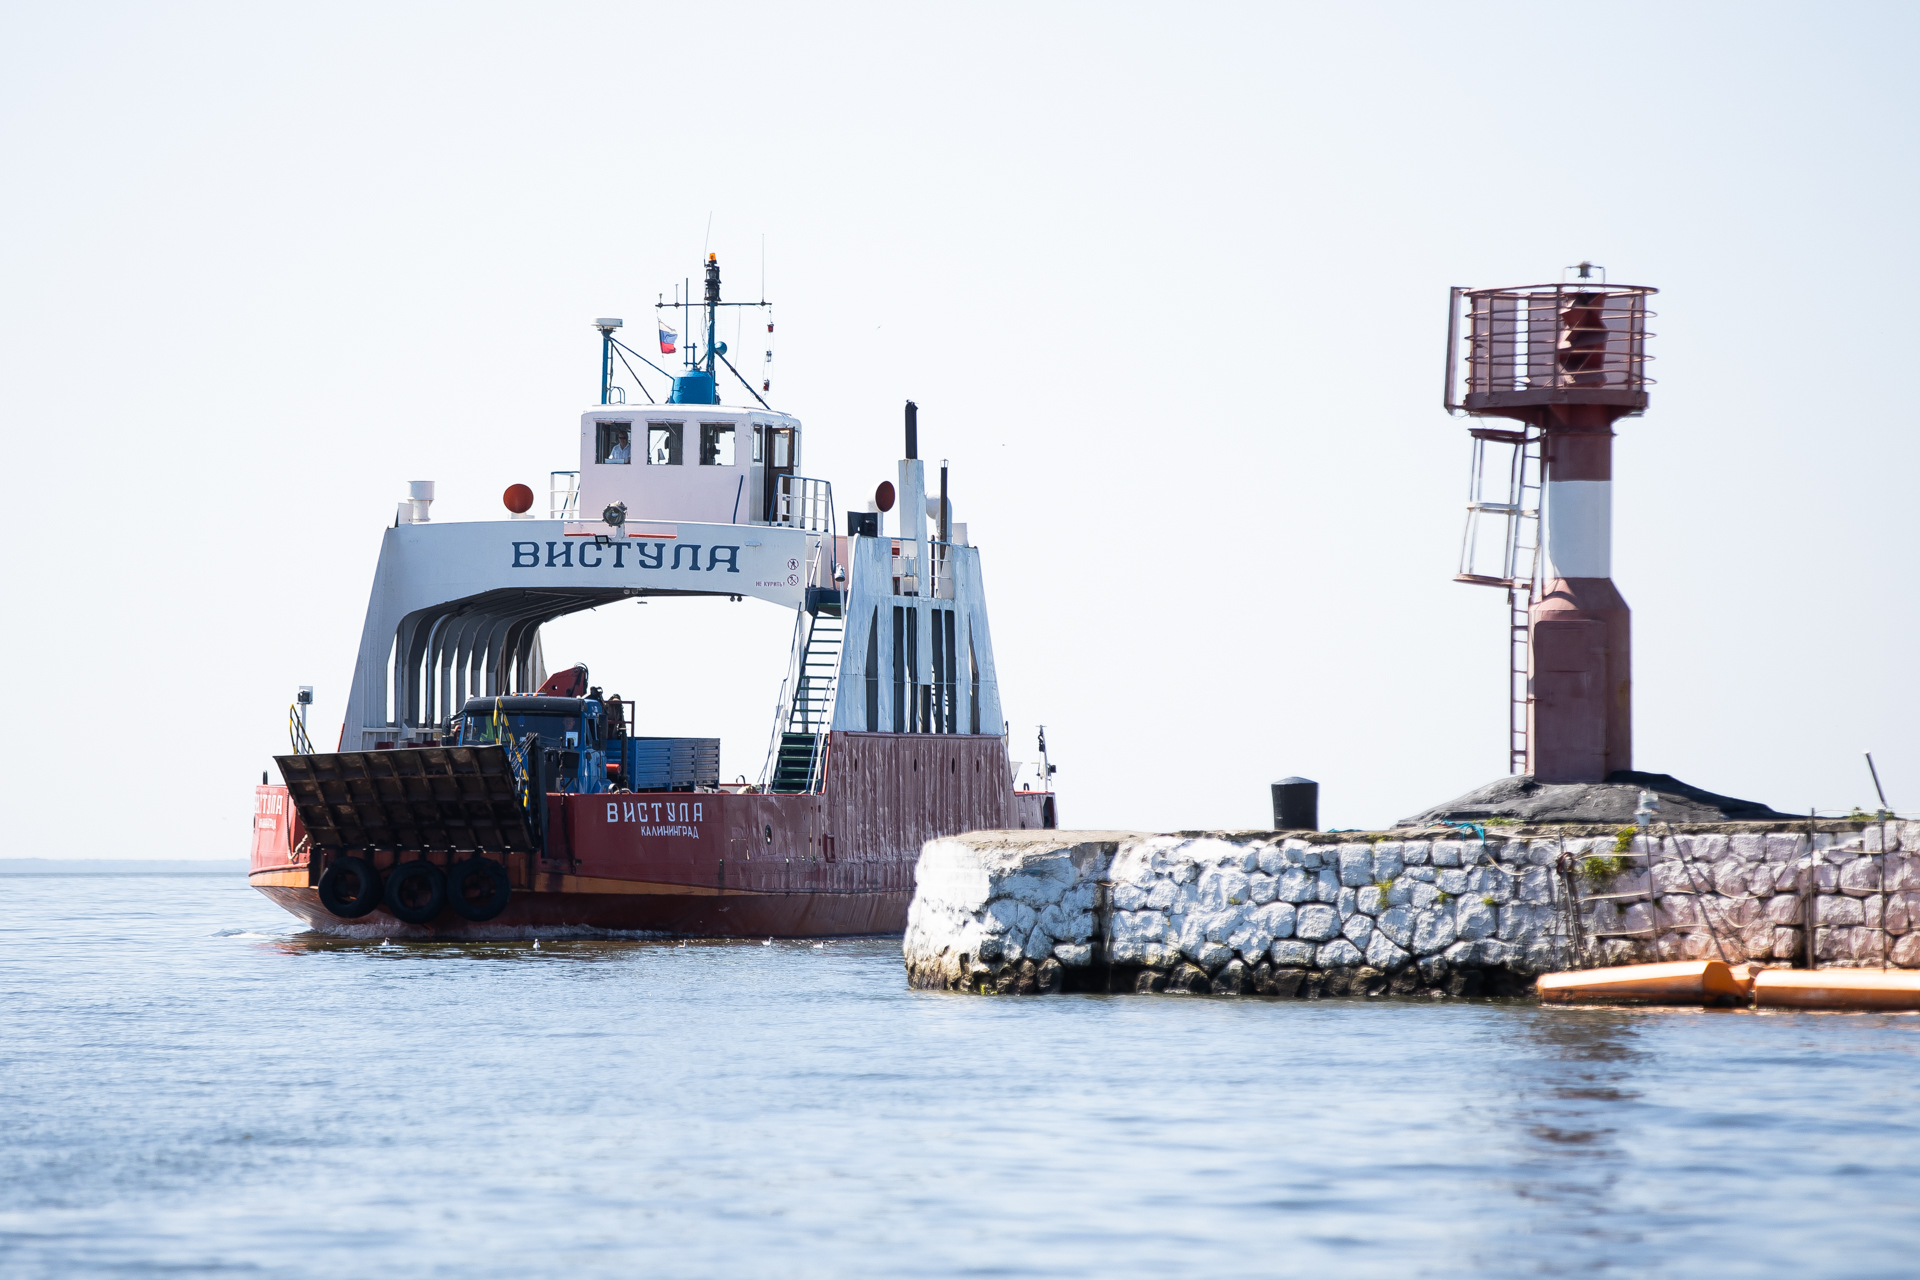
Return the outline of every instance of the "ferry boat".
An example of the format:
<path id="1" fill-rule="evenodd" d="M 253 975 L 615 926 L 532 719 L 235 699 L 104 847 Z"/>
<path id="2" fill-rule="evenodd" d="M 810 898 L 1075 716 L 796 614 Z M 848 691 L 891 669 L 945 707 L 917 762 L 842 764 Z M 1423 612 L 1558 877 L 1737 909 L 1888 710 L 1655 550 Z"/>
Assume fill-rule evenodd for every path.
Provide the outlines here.
<path id="1" fill-rule="evenodd" d="M 359 936 L 522 936 L 564 932 L 798 938 L 898 933 L 904 929 L 916 856 L 926 839 L 971 830 L 1055 825 L 1051 789 L 1015 790 L 977 549 L 947 503 L 945 467 L 931 496 L 911 401 L 895 476 L 840 524 L 830 483 L 804 474 L 804 428 L 735 371 L 714 322 L 722 303 L 718 260 L 708 255 L 703 300 L 678 300 L 706 329 L 672 374 L 620 341 L 621 320 L 601 319 L 601 402 L 580 414 L 578 469 L 554 473 L 546 518 L 537 518 L 529 485 L 509 487 L 500 519 L 453 523 L 431 520 L 432 484 L 416 481 L 382 540 L 337 751 L 314 752 L 298 711 L 277 785 L 264 776 L 256 794 L 250 882 L 318 931 Z M 630 704 L 592 684 L 589 664 L 548 672 L 540 629 L 547 621 L 621 599 L 671 600 L 717 595 L 792 610 L 795 621 L 764 766 L 757 782 L 721 782 L 718 739 L 649 735 Z M 667 381 L 661 403 L 627 404 L 612 368 L 642 359 Z M 720 380 L 731 373 L 751 402 L 721 403 Z M 662 323 L 661 351 L 678 350 L 677 333 Z M 780 668 L 769 654 L 768 690 Z"/>

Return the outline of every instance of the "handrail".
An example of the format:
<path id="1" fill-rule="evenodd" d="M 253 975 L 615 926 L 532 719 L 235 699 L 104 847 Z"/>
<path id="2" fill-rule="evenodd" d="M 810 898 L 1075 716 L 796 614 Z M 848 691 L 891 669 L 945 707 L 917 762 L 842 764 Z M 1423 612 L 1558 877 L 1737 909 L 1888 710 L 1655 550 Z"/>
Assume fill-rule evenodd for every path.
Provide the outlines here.
<path id="1" fill-rule="evenodd" d="M 307 734 L 304 724 L 300 719 L 297 704 L 289 704 L 289 732 L 293 753 L 298 755 L 315 754 L 315 750 Z"/>
<path id="2" fill-rule="evenodd" d="M 834 511 L 831 484 L 827 481 L 789 474 L 779 474 L 770 524 L 799 528 L 814 533 L 832 534 L 834 530 Z"/>
<path id="3" fill-rule="evenodd" d="M 804 653 L 802 630 L 807 614 L 803 608 L 796 610 L 796 620 L 793 639 L 790 645 L 789 665 L 777 697 L 770 741 L 760 780 L 760 789 L 764 792 L 770 790 L 783 735 L 789 718 L 788 689 L 796 687 L 796 672 L 803 669 Z"/>
<path id="4" fill-rule="evenodd" d="M 549 519 L 572 519 L 578 517 L 579 491 L 579 471 L 552 471 L 550 475 L 549 508 Z M 564 485 L 560 481 L 561 476 L 568 478 Z"/>

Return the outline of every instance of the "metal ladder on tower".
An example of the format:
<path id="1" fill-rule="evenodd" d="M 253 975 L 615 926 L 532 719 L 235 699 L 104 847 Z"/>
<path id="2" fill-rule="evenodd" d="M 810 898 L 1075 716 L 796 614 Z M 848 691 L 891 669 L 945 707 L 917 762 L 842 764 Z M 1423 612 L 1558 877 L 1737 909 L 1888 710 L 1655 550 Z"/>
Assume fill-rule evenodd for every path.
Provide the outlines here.
<path id="1" fill-rule="evenodd" d="M 1528 713 L 1530 702 L 1530 607 L 1536 598 L 1540 567 L 1542 475 L 1539 436 L 1529 432 L 1516 449 L 1513 479 L 1514 517 L 1510 523 L 1509 574 L 1509 728 L 1510 773 L 1521 774 L 1528 765 Z"/>
<path id="2" fill-rule="evenodd" d="M 844 629 L 844 617 L 824 610 L 808 615 L 811 619 L 799 658 L 793 690 L 769 780 L 769 791 L 784 793 L 806 793 L 818 788 L 826 733 L 831 726 Z"/>
<path id="3" fill-rule="evenodd" d="M 1536 597 L 1540 570 L 1540 539 L 1543 478 L 1539 436 L 1533 432 L 1472 428 L 1473 451 L 1468 514 L 1457 581 L 1506 588 L 1509 597 L 1509 771 L 1518 774 L 1525 770 L 1528 748 L 1530 609 Z M 1490 443 L 1512 446 L 1504 501 L 1489 500 L 1486 490 L 1486 445 Z M 1478 536 L 1480 519 L 1491 516 L 1503 521 L 1498 565 L 1480 571 Z"/>

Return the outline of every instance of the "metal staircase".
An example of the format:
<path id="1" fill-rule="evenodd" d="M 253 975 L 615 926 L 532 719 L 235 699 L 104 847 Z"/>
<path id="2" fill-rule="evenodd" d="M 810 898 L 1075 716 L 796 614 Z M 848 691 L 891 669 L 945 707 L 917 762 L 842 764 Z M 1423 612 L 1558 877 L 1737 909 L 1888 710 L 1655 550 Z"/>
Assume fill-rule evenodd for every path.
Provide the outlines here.
<path id="1" fill-rule="evenodd" d="M 765 788 L 776 793 L 804 793 L 818 790 L 824 760 L 826 735 L 832 723 L 845 621 L 837 604 L 823 604 L 817 612 L 803 612 L 805 638 L 796 637 L 797 662 L 782 693 L 790 688 L 792 697 L 783 699 L 777 742 L 770 756 Z"/>
<path id="2" fill-rule="evenodd" d="M 1536 597 L 1540 571 L 1541 501 L 1544 481 L 1539 436 L 1529 431 L 1472 428 L 1473 452 L 1468 513 L 1457 581 L 1506 588 L 1509 598 L 1509 732 L 1510 772 L 1517 774 L 1525 772 L 1528 750 L 1530 608 Z M 1504 501 L 1492 500 L 1487 492 L 1488 471 L 1485 447 L 1490 443 L 1511 448 Z M 1481 527 L 1488 518 L 1501 522 L 1497 544 L 1489 535 L 1494 531 Z"/>

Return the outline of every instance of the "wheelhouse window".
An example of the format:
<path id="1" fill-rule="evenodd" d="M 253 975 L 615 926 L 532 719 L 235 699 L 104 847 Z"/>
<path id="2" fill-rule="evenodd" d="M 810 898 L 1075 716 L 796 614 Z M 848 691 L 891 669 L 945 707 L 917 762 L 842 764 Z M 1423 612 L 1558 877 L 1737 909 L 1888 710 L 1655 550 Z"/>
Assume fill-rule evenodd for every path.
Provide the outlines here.
<path id="1" fill-rule="evenodd" d="M 537 734 L 543 746 L 576 750 L 582 743 L 583 717 L 549 714 L 488 713 L 468 713 L 459 739 L 463 745 L 517 742 L 528 733 Z M 585 720 L 585 730 L 591 736 L 591 720 Z"/>
<path id="2" fill-rule="evenodd" d="M 700 465 L 733 466 L 735 459 L 735 427 L 730 424 L 719 424 L 708 423 L 701 424 Z"/>
<path id="3" fill-rule="evenodd" d="M 654 465 L 681 465 L 683 460 L 683 423 L 649 423 L 648 432 L 648 462 Z"/>
<path id="4" fill-rule="evenodd" d="M 600 464 L 625 465 L 631 463 L 631 422 L 602 421 L 597 423 L 595 461 Z"/>

